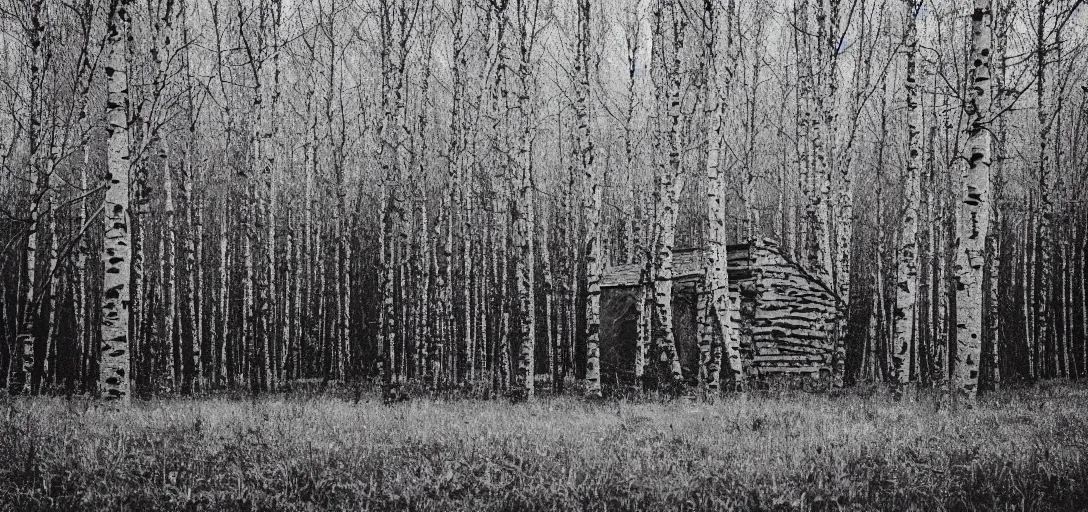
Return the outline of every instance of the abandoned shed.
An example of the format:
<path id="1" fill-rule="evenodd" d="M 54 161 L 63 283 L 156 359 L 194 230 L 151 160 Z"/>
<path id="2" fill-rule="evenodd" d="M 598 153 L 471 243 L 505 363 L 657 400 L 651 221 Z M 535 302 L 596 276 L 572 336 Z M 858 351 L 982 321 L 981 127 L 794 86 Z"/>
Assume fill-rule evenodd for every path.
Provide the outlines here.
<path id="1" fill-rule="evenodd" d="M 816 375 L 831 369 L 834 346 L 834 327 L 842 305 L 838 296 L 823 282 L 784 255 L 774 240 L 762 239 L 751 243 L 728 245 L 727 250 L 727 270 L 730 282 L 731 316 L 739 337 L 744 368 L 748 378 L 787 374 Z M 637 304 L 640 297 L 652 302 L 652 293 L 640 293 L 649 283 L 645 270 L 636 263 L 609 267 L 602 276 L 601 331 L 600 342 L 602 383 L 606 385 L 629 385 L 635 382 L 635 357 L 639 316 Z M 674 250 L 673 304 L 674 334 L 685 379 L 693 383 L 698 373 L 698 292 L 704 279 L 705 250 L 701 249 Z M 653 308 L 648 304 L 644 309 L 648 315 Z"/>

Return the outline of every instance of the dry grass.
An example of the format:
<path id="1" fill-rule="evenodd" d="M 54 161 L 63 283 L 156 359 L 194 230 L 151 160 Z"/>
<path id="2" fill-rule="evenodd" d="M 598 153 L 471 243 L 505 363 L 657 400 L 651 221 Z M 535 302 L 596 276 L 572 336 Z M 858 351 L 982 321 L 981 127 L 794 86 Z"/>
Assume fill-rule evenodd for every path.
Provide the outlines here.
<path id="1" fill-rule="evenodd" d="M 991 395 L 973 410 L 938 412 L 928 396 L 909 404 L 894 404 L 885 396 L 768 395 L 756 393 L 730 396 L 712 405 L 687 402 L 589 402 L 568 398 L 547 398 L 525 405 L 494 401 L 415 401 L 390 407 L 371 399 L 357 404 L 332 398 L 240 400 L 213 399 L 140 402 L 123 411 L 104 410 L 80 400 L 44 399 L 0 401 L 0 510 L 326 510 L 330 509 L 493 510 L 900 510 L 964 510 L 987 509 L 1081 510 L 1088 505 L 1088 387 L 1069 385 Z"/>

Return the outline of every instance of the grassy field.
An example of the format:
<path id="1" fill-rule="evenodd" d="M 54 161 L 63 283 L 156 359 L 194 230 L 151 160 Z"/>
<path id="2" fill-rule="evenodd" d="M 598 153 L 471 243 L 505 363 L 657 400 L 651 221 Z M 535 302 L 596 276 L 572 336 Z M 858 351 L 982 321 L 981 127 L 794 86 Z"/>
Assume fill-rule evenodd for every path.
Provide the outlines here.
<path id="1" fill-rule="evenodd" d="M 358 404 L 335 398 L 274 397 L 255 401 L 215 399 L 138 402 L 124 411 L 109 411 L 82 400 L 42 399 L 0 401 L 0 509 L 13 510 L 469 510 L 982 510 L 994 509 L 1088 510 L 1088 386 L 1063 385 L 993 394 L 972 410 L 937 411 L 932 398 L 922 396 L 912 403 L 895 404 L 882 394 L 841 396 L 753 393 L 729 396 L 714 403 L 609 401 L 593 403 L 571 398 L 544 398 L 532 403 L 418 400 L 385 407 L 368 395 Z"/>

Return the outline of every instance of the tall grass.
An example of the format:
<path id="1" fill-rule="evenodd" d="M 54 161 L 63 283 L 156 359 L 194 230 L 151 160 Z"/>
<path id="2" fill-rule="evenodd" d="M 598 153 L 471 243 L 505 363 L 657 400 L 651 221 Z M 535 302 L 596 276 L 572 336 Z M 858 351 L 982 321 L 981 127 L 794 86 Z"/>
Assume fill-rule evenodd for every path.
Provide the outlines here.
<path id="1" fill-rule="evenodd" d="M 1071 385 L 991 395 L 971 410 L 938 411 L 929 395 L 910 403 L 893 403 L 883 394 L 842 396 L 750 393 L 728 396 L 714 403 L 629 401 L 589 402 L 556 396 L 529 403 L 418 400 L 386 407 L 369 394 L 358 404 L 333 398 L 270 397 L 250 402 L 221 399 L 147 401 L 116 412 L 87 401 L 43 398 L 0 401 L 0 510 L 312 510 L 349 509 L 474 510 L 977 510 L 988 509 L 1081 510 L 1088 508 L 1088 387 Z"/>

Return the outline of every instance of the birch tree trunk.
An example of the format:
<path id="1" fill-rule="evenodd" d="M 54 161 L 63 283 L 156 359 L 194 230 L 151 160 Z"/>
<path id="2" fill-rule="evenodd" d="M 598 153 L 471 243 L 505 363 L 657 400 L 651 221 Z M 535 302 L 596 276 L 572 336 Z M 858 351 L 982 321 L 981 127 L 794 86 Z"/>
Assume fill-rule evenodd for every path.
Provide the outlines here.
<path id="1" fill-rule="evenodd" d="M 315 301 L 315 281 L 313 277 L 314 263 L 317 258 L 315 251 L 316 237 L 313 220 L 314 212 L 315 180 L 318 176 L 316 158 L 318 140 L 317 117 L 313 112 L 314 92 L 312 84 L 309 89 L 310 97 L 307 102 L 306 115 L 309 124 L 308 131 L 311 135 L 304 149 L 304 185 L 303 196 L 304 206 L 302 232 L 300 243 L 300 263 L 304 265 L 306 276 L 305 291 L 302 295 L 302 302 L 296 306 L 296 317 L 299 324 L 297 347 L 298 358 L 295 363 L 296 369 L 295 378 L 302 378 L 309 373 L 301 358 L 312 344 L 314 330 L 311 312 Z M 385 196 L 383 187 L 379 202 L 378 259 L 380 276 L 384 276 L 385 248 Z M 378 347 L 379 365 L 385 354 L 383 340 L 384 319 L 383 306 L 379 306 Z M 379 277 L 379 292 L 384 302 L 383 277 Z M 379 140 L 380 152 L 385 150 L 384 142 Z M 384 124 L 379 129 L 379 138 L 383 135 Z M 382 75 L 384 84 L 385 71 L 383 67 Z M 383 88 L 383 103 L 385 97 Z M 383 371 L 386 366 L 380 366 Z"/>
<path id="2" fill-rule="evenodd" d="M 1073 233 L 1068 233 L 1061 238 L 1060 251 L 1062 259 L 1061 264 L 1061 289 L 1060 293 L 1061 327 L 1061 378 L 1071 377 L 1074 366 L 1071 362 L 1071 339 L 1069 335 L 1070 315 L 1069 305 L 1071 292 L 1069 288 L 1070 280 L 1070 267 L 1069 262 L 1072 257 L 1070 249 L 1069 239 Z M 1059 189 L 1063 188 L 1059 184 Z"/>
<path id="3" fill-rule="evenodd" d="M 997 8 L 995 54 L 997 69 L 994 75 L 994 88 L 993 111 L 997 113 L 996 124 L 996 146 L 993 158 L 993 199 L 991 205 L 991 223 L 997 228 L 989 230 L 987 239 L 988 257 L 987 263 L 989 284 L 987 291 L 988 295 L 988 329 L 987 338 L 990 346 L 989 359 L 989 379 L 991 388 L 995 391 L 1000 390 L 1001 376 L 1001 337 L 1000 284 L 1002 245 L 1002 233 L 1005 227 L 1001 207 L 1004 185 L 1003 168 L 1008 155 L 1006 147 L 1007 142 L 1008 122 L 1005 112 L 1005 87 L 1007 71 L 1007 51 L 1012 2 L 998 0 L 995 4 Z"/>
<path id="4" fill-rule="evenodd" d="M 495 252 L 496 278 L 494 293 L 497 312 L 498 335 L 495 349 L 496 353 L 492 362 L 492 368 L 498 368 L 493 374 L 498 381 L 498 390 L 506 391 L 509 387 L 509 308 L 507 303 L 509 266 L 508 257 L 508 237 L 506 221 L 506 213 L 509 207 L 505 185 L 499 185 L 499 191 L 496 195 L 496 203 L 493 210 L 498 218 L 495 222 L 497 226 L 497 248 Z"/>
<path id="5" fill-rule="evenodd" d="M 129 149 L 127 112 L 128 92 L 127 40 L 130 22 L 129 0 L 118 0 L 109 20 L 107 41 L 110 49 L 109 64 L 106 69 L 108 93 L 106 114 L 108 139 L 107 184 L 104 206 L 104 223 L 103 252 L 104 272 L 101 327 L 102 337 L 99 383 L 99 394 L 105 399 L 128 403 L 130 395 L 129 315 L 131 238 L 129 231 Z"/>
<path id="6" fill-rule="evenodd" d="M 547 243 L 545 241 L 539 253 L 542 277 L 542 285 L 544 297 L 544 308 L 543 312 L 545 331 L 545 339 L 547 351 L 546 364 L 546 372 L 552 380 L 552 386 L 554 391 L 558 392 L 557 385 L 557 379 L 559 375 L 557 368 L 558 360 L 556 355 L 558 350 L 554 310 L 554 296 L 555 288 L 551 261 L 551 252 Z M 545 235 L 541 238 L 546 241 L 549 226 L 548 216 L 544 215 L 545 220 L 540 223 L 541 231 Z"/>
<path id="7" fill-rule="evenodd" d="M 164 334 L 163 338 L 170 392 L 176 392 L 181 380 L 180 376 L 181 366 L 180 356 L 177 344 L 176 327 L 177 323 L 176 248 L 176 232 L 175 207 L 173 195 L 172 171 L 169 164 L 165 147 L 161 151 L 160 156 L 163 167 L 163 185 L 165 197 L 165 219 L 163 228 L 164 242 L 164 257 L 159 263 L 163 271 L 165 280 L 163 284 L 164 302 Z"/>
<path id="8" fill-rule="evenodd" d="M 254 288 L 254 231 L 251 217 L 255 214 L 255 209 L 252 205 L 252 190 L 249 183 L 245 183 L 248 204 L 240 209 L 243 216 L 243 221 L 246 225 L 243 240 L 243 296 L 241 314 L 242 319 L 238 361 L 235 368 L 241 375 L 240 383 L 247 386 L 254 385 L 253 364 L 255 327 Z"/>
<path id="9" fill-rule="evenodd" d="M 707 208 L 710 228 L 704 269 L 706 290 L 710 297 L 707 305 L 713 320 L 709 328 L 713 340 L 707 354 L 701 359 L 707 392 L 712 396 L 717 394 L 720 386 L 719 377 L 723 356 L 727 363 L 735 386 L 740 387 L 744 377 L 736 329 L 732 322 L 730 306 L 725 223 L 726 208 L 723 196 L 726 189 L 726 179 L 720 168 L 721 149 L 725 140 L 723 93 L 730 86 L 733 70 L 724 62 L 719 62 L 719 58 L 732 42 L 731 32 L 732 18 L 723 19 L 716 3 L 705 3 L 703 15 L 703 24 L 706 31 L 704 62 L 710 67 L 707 88 L 705 114 L 708 128 L 705 169 L 707 181 Z M 735 16 L 735 12 L 730 8 L 729 17 Z M 752 205 L 747 200 L 746 211 Z"/>
<path id="10" fill-rule="evenodd" d="M 147 315 L 147 340 L 154 340 L 154 343 L 147 343 L 150 360 L 147 365 L 148 375 L 143 382 L 157 390 L 163 387 L 162 381 L 165 367 L 167 376 L 172 372 L 172 368 L 164 366 L 168 360 L 164 355 L 167 351 L 160 335 L 161 319 Z M 166 267 L 161 263 L 165 261 L 165 232 L 164 223 L 160 222 L 156 246 L 157 268 L 154 279 L 145 279 L 148 289 L 148 299 L 146 303 L 147 308 L 153 307 L 157 310 L 162 310 L 165 299 Z"/>
<path id="11" fill-rule="evenodd" d="M 200 374 L 200 356 L 199 333 L 196 326 L 197 318 L 197 302 L 195 298 L 198 284 L 196 280 L 196 249 L 193 196 L 191 155 L 187 152 L 182 155 L 182 168 L 181 201 L 184 206 L 184 221 L 186 228 L 186 234 L 182 248 L 185 280 L 182 303 L 185 318 L 183 326 L 189 331 L 182 333 L 187 341 L 189 360 L 183 373 L 182 391 L 191 394 L 198 391 L 198 382 Z M 184 355 L 186 350 L 179 350 Z"/>
<path id="12" fill-rule="evenodd" d="M 982 331 L 982 282 L 985 238 L 989 227 L 990 208 L 987 203 L 990 198 L 991 136 L 989 127 L 991 115 L 991 57 L 992 13 L 989 0 L 974 0 L 971 18 L 971 38 L 970 67 L 968 75 L 968 95 L 965 110 L 968 117 L 966 154 L 967 164 L 963 177 L 963 195 L 957 232 L 956 283 L 957 346 L 956 361 L 957 388 L 962 397 L 970 402 L 976 399 Z"/>
<path id="13" fill-rule="evenodd" d="M 292 255 L 291 260 L 292 298 L 288 316 L 290 327 L 287 338 L 287 355 L 284 365 L 285 378 L 289 384 L 294 380 L 302 378 L 301 371 L 303 324 L 302 326 L 303 296 L 303 290 L 302 279 L 304 259 L 303 242 L 296 234 L 296 229 L 290 229 L 288 243 L 289 251 Z"/>
<path id="14" fill-rule="evenodd" d="M 13 375 L 13 360 L 15 357 L 12 350 L 13 346 L 9 341 L 9 325 L 14 322 L 10 322 L 9 304 L 7 294 L 7 282 L 4 280 L 0 280 L 0 332 L 5 338 L 3 343 L 0 343 L 0 371 L 4 372 L 3 389 L 10 391 L 10 389 L 13 384 L 10 380 Z"/>
<path id="15" fill-rule="evenodd" d="M 832 108 L 832 96 L 825 89 L 828 85 L 827 81 L 834 69 L 829 72 L 824 69 L 824 53 L 836 52 L 838 48 L 832 48 L 826 43 L 829 39 L 828 18 L 823 0 L 816 0 L 815 12 L 817 33 L 816 42 L 811 60 L 814 85 L 812 87 L 816 113 L 809 118 L 812 125 L 810 133 L 813 159 L 812 193 L 808 211 L 811 225 L 810 260 L 814 273 L 828 284 L 833 285 L 833 263 L 830 230 L 831 168 L 829 143 L 832 138 L 827 134 L 833 127 L 827 125 L 828 113 Z M 827 62 L 833 63 L 835 59 L 834 54 Z"/>
<path id="16" fill-rule="evenodd" d="M 17 330 L 16 349 L 21 351 L 20 372 L 11 376 L 12 391 L 16 394 L 28 394 L 34 392 L 33 383 L 36 343 L 35 331 L 40 310 L 37 294 L 37 256 L 42 188 L 48 186 L 42 182 L 41 157 L 39 153 L 44 143 L 41 87 L 44 75 L 44 49 L 45 25 L 42 18 L 45 1 L 37 0 L 28 5 L 31 17 L 27 35 L 30 48 L 28 86 L 28 167 L 30 171 L 29 210 L 29 222 L 27 226 L 27 240 L 25 252 L 26 274 L 25 301 Z"/>
<path id="17" fill-rule="evenodd" d="M 1052 252 L 1053 248 L 1052 235 L 1054 211 L 1050 154 L 1050 134 L 1052 126 L 1051 109 L 1048 95 L 1046 70 L 1048 54 L 1047 50 L 1048 40 L 1046 29 L 1048 2 L 1037 2 L 1037 8 L 1035 52 L 1036 64 L 1035 82 L 1038 137 L 1036 169 L 1038 182 L 1040 215 L 1036 227 L 1038 238 L 1037 246 L 1038 254 L 1038 285 L 1036 289 L 1034 319 L 1037 323 L 1036 342 L 1043 347 L 1046 360 L 1037 362 L 1045 371 L 1052 370 L 1051 364 L 1053 360 L 1055 340 L 1049 331 L 1050 324 L 1052 293 Z"/>
<path id="18" fill-rule="evenodd" d="M 192 342 L 192 363 L 196 378 L 195 383 L 196 387 L 195 391 L 202 391 L 205 387 L 204 355 L 203 351 L 204 335 L 204 313 L 203 302 L 204 276 L 203 237 L 204 233 L 203 208 L 203 198 L 193 198 L 192 227 L 194 240 L 193 255 L 193 273 L 191 280 L 193 290 L 192 305 L 194 317 L 193 322 L 194 332 Z"/>
<path id="19" fill-rule="evenodd" d="M 449 189 L 444 198 L 445 235 L 442 248 L 443 257 L 436 285 L 442 296 L 443 308 L 450 329 L 445 336 L 434 336 L 428 351 L 430 359 L 427 363 L 432 386 L 436 386 L 441 379 L 444 355 L 447 349 L 445 341 L 457 339 L 457 323 L 452 316 L 455 310 L 453 302 L 455 293 L 453 279 L 455 265 L 454 258 L 454 234 L 458 229 L 458 215 L 462 216 L 462 223 L 468 217 L 463 214 L 462 206 L 464 195 L 464 155 L 465 143 L 464 124 L 464 96 L 466 92 L 465 75 L 467 64 L 464 39 L 465 17 L 463 0 L 454 0 L 452 7 L 452 58 L 451 62 L 452 84 L 452 96 L 450 122 L 449 158 L 447 176 Z M 468 248 L 467 230 L 461 230 L 461 247 Z M 468 317 L 469 303 L 463 299 L 464 319 Z M 461 266 L 469 264 L 463 251 L 459 256 Z M 468 283 L 463 281 L 462 286 L 467 289 Z"/>
<path id="20" fill-rule="evenodd" d="M 42 360 L 42 369 L 39 387 L 50 389 L 55 383 L 54 377 L 57 328 L 56 311 L 58 305 L 57 296 L 62 292 L 60 279 L 61 275 L 58 270 L 59 237 L 57 218 L 58 187 L 59 181 L 57 175 L 57 162 L 60 158 L 61 146 L 56 142 L 51 142 L 47 166 L 46 182 L 47 186 L 46 199 L 48 206 L 48 230 L 50 234 L 50 239 L 48 253 L 49 257 L 46 269 L 46 292 L 49 296 L 46 329 L 45 348 Z"/>
<path id="21" fill-rule="evenodd" d="M 382 104 L 383 117 L 379 138 L 381 146 L 380 160 L 383 184 L 382 240 L 384 249 L 380 261 L 382 280 L 382 325 L 381 329 L 383 400 L 393 399 L 393 387 L 399 383 L 399 364 L 403 359 L 403 351 L 398 342 L 398 325 L 403 327 L 403 317 L 396 307 L 395 295 L 398 272 L 402 270 L 395 256 L 404 252 L 398 250 L 407 234 L 401 186 L 405 184 L 406 163 L 404 146 L 410 135 L 404 118 L 405 104 L 404 93 L 406 48 L 409 32 L 405 19 L 408 15 L 407 7 L 396 0 L 382 0 L 379 9 L 381 38 Z"/>
<path id="22" fill-rule="evenodd" d="M 86 262 L 89 246 L 85 236 L 80 236 L 76 251 L 74 266 L 75 274 L 74 278 L 73 307 L 75 314 L 75 344 L 78 375 L 75 381 L 75 388 L 82 389 L 88 372 L 88 361 L 91 353 L 89 343 L 91 337 L 88 333 L 87 298 L 88 290 L 86 272 Z M 88 224 L 88 200 L 86 191 L 88 190 L 87 170 L 89 158 L 88 144 L 85 139 L 82 149 L 82 163 L 80 167 L 79 206 L 77 221 L 81 229 Z"/>
<path id="23" fill-rule="evenodd" d="M 515 244 L 518 252 L 515 262 L 515 278 L 519 307 L 518 311 L 519 329 L 519 352 L 517 378 L 518 391 L 527 399 L 532 398 L 534 393 L 536 320 L 535 307 L 534 237 L 535 229 L 533 173 L 531 158 L 531 145 L 535 123 L 533 117 L 534 109 L 530 100 L 535 88 L 531 50 L 538 27 L 534 11 L 537 7 L 537 0 L 518 0 L 516 13 L 519 48 L 517 106 L 519 112 L 514 163 L 517 176 L 517 196 L 514 202 Z"/>
<path id="24" fill-rule="evenodd" d="M 845 324 L 849 319 L 850 287 L 850 249 L 852 237 L 853 201 L 849 168 L 849 155 L 837 144 L 839 85 L 839 56 L 844 51 L 840 28 L 841 0 L 828 0 L 828 11 L 823 11 L 822 0 L 817 16 L 827 16 L 826 40 L 822 43 L 829 55 L 826 65 L 825 90 L 821 100 L 825 145 L 822 165 L 826 167 L 822 174 L 824 183 L 821 187 L 821 217 L 825 226 L 822 236 L 826 239 L 824 249 L 826 265 L 833 279 L 828 281 L 835 289 L 845 307 L 834 317 L 834 352 L 832 356 L 832 385 L 838 389 L 844 386 L 846 358 Z M 830 190 L 834 169 L 838 169 L 840 177 L 836 193 L 833 197 Z M 837 210 L 838 217 L 835 227 L 835 243 L 831 238 L 833 223 L 831 209 Z M 819 23 L 822 32 L 824 23 Z"/>
<path id="25" fill-rule="evenodd" d="M 1034 297 L 1035 281 L 1035 248 L 1037 244 L 1035 238 L 1034 195 L 1029 193 L 1028 210 L 1025 222 L 1022 245 L 1023 287 L 1023 311 L 1025 342 L 1025 352 L 1027 356 L 1028 375 L 1031 380 L 1038 378 L 1039 345 L 1035 336 L 1035 325 L 1032 301 Z"/>
<path id="26" fill-rule="evenodd" d="M 898 254 L 895 318 L 895 341 L 893 358 L 896 380 L 895 395 L 899 400 L 911 380 L 910 356 L 915 339 L 914 327 L 916 319 L 915 305 L 917 298 L 918 276 L 918 256 L 917 249 L 919 194 L 919 176 L 922 165 L 922 146 L 921 142 L 922 110 L 920 102 L 918 52 L 918 30 L 921 2 L 910 0 L 906 2 L 907 26 L 906 42 L 907 64 L 905 90 L 908 111 L 907 120 L 907 139 L 908 156 L 903 199 L 905 206 L 903 211 Z"/>
<path id="27" fill-rule="evenodd" d="M 381 189 L 382 222 L 379 231 L 379 274 L 381 297 L 381 303 L 379 307 L 379 331 L 378 335 L 379 361 L 383 392 L 383 399 L 389 399 L 393 382 L 393 328 L 395 324 L 393 318 L 393 270 L 391 262 L 391 212 L 389 207 L 388 188 L 383 182 Z M 383 157 L 383 168 L 386 161 Z M 383 151 L 385 145 L 383 140 Z"/>
<path id="28" fill-rule="evenodd" d="M 655 335 L 661 369 L 665 372 L 671 386 L 681 386 L 683 377 L 673 329 L 673 250 L 675 241 L 681 162 L 681 97 L 682 75 L 679 71 L 682 61 L 684 34 L 687 22 L 674 0 L 662 0 L 655 9 L 655 36 L 654 47 L 656 104 L 659 114 L 658 144 L 668 154 L 658 157 L 655 229 L 657 233 L 654 284 L 655 311 L 657 320 Z M 667 56 L 664 49 L 666 30 L 672 35 L 672 64 L 665 63 Z"/>
<path id="29" fill-rule="evenodd" d="M 586 370 L 586 394 L 591 397 L 601 397 L 600 366 L 600 332 L 601 312 L 600 308 L 601 292 L 600 284 L 602 269 L 601 219 L 602 195 L 600 169 L 597 165 L 593 135 L 594 116 L 591 110 L 590 83 L 591 6 L 589 0 L 577 0 L 577 35 L 574 67 L 575 93 L 574 107 L 576 119 L 575 146 L 574 160 L 584 177 L 585 191 L 583 198 L 583 206 L 586 222 L 585 234 L 587 295 L 586 304 L 587 351 Z"/>
<path id="30" fill-rule="evenodd" d="M 217 379 L 220 385 L 226 385 L 233 382 L 233 374 L 228 372 L 228 353 L 230 334 L 230 307 L 228 302 L 230 287 L 228 241 L 227 229 L 230 217 L 229 197 L 224 197 L 223 204 L 223 215 L 219 221 L 219 238 L 218 242 L 219 254 L 219 275 L 218 306 L 220 318 L 218 337 L 214 338 L 219 347 L 218 354 Z"/>
<path id="31" fill-rule="evenodd" d="M 1088 210 L 1086 210 L 1081 220 L 1082 234 L 1080 249 L 1080 278 L 1081 330 L 1081 366 L 1082 376 L 1088 376 L 1088 274 L 1088 240 Z"/>

